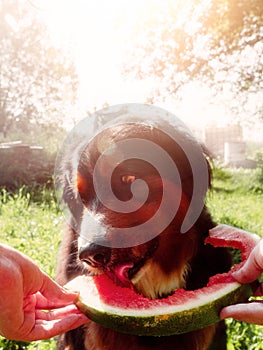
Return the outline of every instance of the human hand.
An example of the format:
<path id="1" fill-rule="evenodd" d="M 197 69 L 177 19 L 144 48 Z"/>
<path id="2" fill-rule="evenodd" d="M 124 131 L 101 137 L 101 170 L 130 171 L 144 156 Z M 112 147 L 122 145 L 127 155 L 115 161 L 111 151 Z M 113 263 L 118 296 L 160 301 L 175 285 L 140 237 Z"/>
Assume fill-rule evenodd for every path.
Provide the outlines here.
<path id="1" fill-rule="evenodd" d="M 89 321 L 77 308 L 73 303 L 79 294 L 76 292 L 69 292 L 60 286 L 47 275 L 28 257 L 14 249 L 5 245 L 0 244 L 0 334 L 9 339 L 28 341 L 47 339 L 64 332 L 75 328 Z"/>
<path id="2" fill-rule="evenodd" d="M 263 300 L 256 300 L 251 302 L 232 305 L 228 306 L 222 309 L 220 315 L 221 318 L 227 318 L 231 317 L 241 321 L 243 321 L 254 324 L 263 325 Z M 240 283 L 249 283 L 254 281 L 260 276 L 263 271 L 263 240 L 261 240 L 255 247 L 252 251 L 249 257 L 241 269 L 233 273 L 234 278 Z M 256 291 L 255 290 L 254 296 L 263 296 L 263 284 L 262 282 Z"/>

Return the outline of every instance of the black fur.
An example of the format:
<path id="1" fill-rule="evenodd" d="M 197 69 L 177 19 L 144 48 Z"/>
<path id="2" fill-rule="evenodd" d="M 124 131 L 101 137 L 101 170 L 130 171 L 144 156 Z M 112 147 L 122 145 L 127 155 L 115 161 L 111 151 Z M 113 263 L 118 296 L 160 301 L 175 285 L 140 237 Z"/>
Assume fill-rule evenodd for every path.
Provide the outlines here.
<path id="1" fill-rule="evenodd" d="M 176 258 L 179 262 L 186 260 L 190 267 L 186 280 L 185 288 L 191 290 L 197 289 L 206 285 L 210 276 L 219 273 L 228 271 L 231 265 L 231 259 L 227 250 L 223 248 L 215 248 L 209 245 L 204 245 L 204 241 L 208 234 L 208 230 L 216 226 L 205 206 L 202 212 L 193 227 L 186 234 L 178 235 L 182 215 L 177 215 L 174 220 L 164 232 L 151 243 L 151 251 L 143 263 L 150 260 L 159 263 L 164 274 L 169 274 L 172 270 L 177 268 L 173 255 L 172 246 L 176 247 L 177 241 L 179 246 Z M 90 322 L 85 326 L 67 333 L 59 338 L 58 345 L 59 350 L 144 350 L 148 349 L 163 350 L 197 350 L 214 349 L 222 350 L 226 349 L 226 342 L 224 322 L 190 333 L 165 337 L 141 337 L 123 334 L 104 328 L 97 324 Z M 150 127 L 142 125 L 135 120 L 134 124 L 120 128 L 107 130 L 103 135 L 111 138 L 111 142 L 117 142 L 126 138 L 138 137 L 150 140 L 158 144 L 168 152 L 178 167 L 182 183 L 182 187 L 186 202 L 191 199 L 193 188 L 193 179 L 189 162 L 183 150 L 179 145 L 183 145 L 194 154 L 198 153 L 196 141 L 181 129 L 177 130 L 170 122 L 157 119 L 150 123 Z M 95 195 L 91 180 L 93 168 L 99 156 L 98 138 L 86 148 L 77 165 L 69 162 L 65 162 L 65 173 L 70 174 L 64 177 L 64 199 L 69 207 L 73 208 L 76 204 L 76 194 L 78 190 L 87 210 L 94 210 Z M 79 274 L 90 274 L 93 270 L 79 258 L 78 236 L 75 225 L 73 229 L 70 225 L 66 231 L 62 244 L 60 257 L 58 265 L 57 281 L 62 285 Z M 117 216 L 97 204 L 96 209 L 108 224 L 115 220 L 119 222 L 126 221 L 123 225 L 127 225 L 127 216 Z M 127 248 L 118 250 L 114 248 L 111 252 L 111 259 L 115 259 L 112 264 L 125 256 L 134 256 Z M 180 141 L 178 145 L 164 133 L 159 131 L 165 123 L 166 128 L 174 138 Z M 141 247 L 137 247 L 136 254 L 141 250 L 145 256 L 150 248 L 150 243 Z M 188 246 L 184 241 L 194 242 L 190 252 L 185 251 Z M 150 185 L 159 176 L 152 172 L 150 176 Z M 76 183 L 77 179 L 77 171 L 81 179 L 82 185 L 77 189 Z M 121 193 L 119 186 L 115 193 L 125 198 L 125 194 Z M 82 218 L 79 214 L 76 220 L 78 229 Z M 199 199 L 202 203 L 202 192 Z"/>

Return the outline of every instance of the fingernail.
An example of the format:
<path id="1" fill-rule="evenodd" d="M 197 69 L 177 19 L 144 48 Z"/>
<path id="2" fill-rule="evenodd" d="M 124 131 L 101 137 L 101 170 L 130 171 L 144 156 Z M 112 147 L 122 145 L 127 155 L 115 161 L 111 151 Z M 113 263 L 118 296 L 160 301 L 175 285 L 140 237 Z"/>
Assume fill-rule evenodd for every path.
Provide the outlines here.
<path id="1" fill-rule="evenodd" d="M 77 294 L 78 296 L 79 292 L 80 291 L 70 290 L 66 288 L 64 288 L 65 292 L 68 294 Z"/>
<path id="2" fill-rule="evenodd" d="M 239 278 L 241 273 L 241 268 L 240 270 L 234 271 L 232 272 L 232 276 L 236 279 L 238 279 Z"/>
<path id="3" fill-rule="evenodd" d="M 232 272 L 232 276 L 235 277 L 235 276 L 239 274 L 237 273 L 239 272 L 236 271 Z"/>

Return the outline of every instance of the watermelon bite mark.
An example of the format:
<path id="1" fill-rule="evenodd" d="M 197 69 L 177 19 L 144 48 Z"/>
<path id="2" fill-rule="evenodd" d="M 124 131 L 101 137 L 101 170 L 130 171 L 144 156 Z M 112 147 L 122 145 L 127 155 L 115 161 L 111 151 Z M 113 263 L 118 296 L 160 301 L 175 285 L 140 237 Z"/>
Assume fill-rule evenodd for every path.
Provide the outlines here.
<path id="1" fill-rule="evenodd" d="M 228 273 L 218 274 L 211 277 L 206 287 L 193 291 L 178 289 L 171 295 L 162 299 L 150 299 L 138 294 L 131 288 L 118 286 L 105 274 L 93 277 L 87 276 L 79 276 L 67 284 L 68 289 L 80 290 L 80 297 L 76 304 L 90 319 L 116 331 L 138 335 L 163 336 L 188 332 L 208 326 L 219 321 L 220 310 L 225 306 L 245 301 L 254 293 L 250 285 L 241 285 L 234 280 L 231 269 Z M 220 225 L 210 231 L 206 242 L 217 247 L 232 247 L 241 250 L 244 262 L 253 248 L 261 238 L 257 235 L 225 225 Z M 118 272 L 120 279 L 126 279 L 129 266 L 121 266 Z M 243 263 L 233 266 L 236 271 Z"/>

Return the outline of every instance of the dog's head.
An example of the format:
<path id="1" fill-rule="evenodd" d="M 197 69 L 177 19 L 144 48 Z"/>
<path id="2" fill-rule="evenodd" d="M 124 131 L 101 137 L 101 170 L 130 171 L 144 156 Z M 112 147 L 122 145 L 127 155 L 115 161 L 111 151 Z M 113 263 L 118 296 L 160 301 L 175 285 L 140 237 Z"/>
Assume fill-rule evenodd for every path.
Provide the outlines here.
<path id="1" fill-rule="evenodd" d="M 99 133 L 85 148 L 80 157 L 77 172 L 77 191 L 84 205 L 81 221 L 78 243 L 78 249 L 79 259 L 88 273 L 95 274 L 105 273 L 118 284 L 125 286 L 132 286 L 140 293 L 151 298 L 162 297 L 167 295 L 177 288 L 184 287 L 191 260 L 195 255 L 201 240 L 198 227 L 200 219 L 190 227 L 186 233 L 181 233 L 181 226 L 186 217 L 193 194 L 194 181 L 192 167 L 183 148 L 190 149 L 194 158 L 196 143 L 180 130 L 175 130 L 175 137 L 170 136 L 159 128 L 141 123 L 125 123 L 108 128 Z M 137 139 L 146 140 L 158 145 L 167 153 L 178 171 L 178 178 L 164 169 L 162 155 L 154 154 L 154 149 L 147 149 L 160 163 L 165 176 L 152 164 L 141 157 L 128 157 L 122 147 L 122 141 L 131 140 L 135 146 Z M 141 225 L 149 221 L 158 211 L 158 221 L 147 227 L 149 231 L 155 232 L 159 230 L 159 234 L 147 239 L 148 232 L 141 232 L 147 238 L 138 241 L 135 234 L 134 243 L 126 247 L 117 247 L 110 242 L 116 234 L 120 235 L 122 230 Z M 120 202 L 129 204 L 129 210 L 120 211 L 111 208 L 112 194 Z M 103 200 L 98 197 L 94 179 L 99 176 L 101 180 L 99 189 L 104 193 Z M 177 205 L 172 219 L 167 219 L 167 209 L 175 207 L 175 201 Z M 166 187 L 166 210 L 161 206 L 162 198 Z M 204 193 L 200 193 L 200 205 L 203 206 Z M 136 182 L 136 196 L 134 200 L 133 186 Z M 109 171 L 112 164 L 116 164 L 113 172 Z M 145 183 L 149 187 L 145 197 Z"/>

